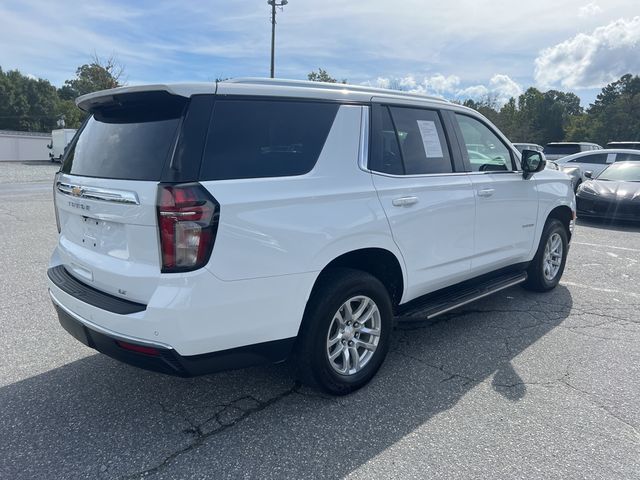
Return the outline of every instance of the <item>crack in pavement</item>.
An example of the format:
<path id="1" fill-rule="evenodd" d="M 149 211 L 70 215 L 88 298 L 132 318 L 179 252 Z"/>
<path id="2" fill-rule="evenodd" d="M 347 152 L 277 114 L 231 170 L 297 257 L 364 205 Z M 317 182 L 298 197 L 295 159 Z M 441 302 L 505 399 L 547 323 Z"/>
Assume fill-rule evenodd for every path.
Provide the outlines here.
<path id="1" fill-rule="evenodd" d="M 577 393 L 582 397 L 586 399 L 589 403 L 595 406 L 603 411 L 609 416 L 613 418 L 624 425 L 632 431 L 639 442 L 640 440 L 640 431 L 632 424 L 612 412 L 605 406 L 601 404 L 594 400 L 594 395 L 591 393 L 581 389 L 570 383 L 566 378 L 568 378 L 568 375 L 558 380 L 558 381 Z"/>
<path id="2" fill-rule="evenodd" d="M 200 423 L 193 422 L 187 415 L 180 414 L 169 409 L 164 404 L 159 405 L 164 412 L 184 420 L 190 426 L 182 432 L 193 435 L 194 439 L 188 445 L 173 452 L 157 464 L 144 470 L 123 476 L 122 479 L 132 479 L 146 477 L 157 473 L 170 464 L 178 457 L 197 448 L 210 438 L 232 427 L 253 414 L 259 412 L 292 395 L 298 393 L 300 385 L 297 381 L 293 386 L 277 395 L 266 400 L 260 400 L 250 395 L 243 396 L 226 403 L 214 405 L 215 413 Z M 223 415 L 230 410 L 241 412 L 238 416 L 226 422 Z M 213 430 L 206 432 L 202 428 L 214 421 L 219 425 Z M 254 405 L 244 408 L 237 405 L 248 401 Z"/>
<path id="3" fill-rule="evenodd" d="M 5 215 L 9 217 L 18 222 L 24 223 L 24 219 L 21 218 L 4 207 L 0 207 L 0 215 Z"/>
<path id="4" fill-rule="evenodd" d="M 422 364 L 440 372 L 448 377 L 444 379 L 438 383 L 444 383 L 457 378 L 464 380 L 463 386 L 476 382 L 480 382 L 480 380 L 472 377 L 457 373 L 446 370 L 444 365 L 438 365 L 432 364 L 418 357 L 411 355 L 407 354 L 396 349 L 397 350 L 390 351 L 390 353 L 416 361 Z"/>
<path id="5" fill-rule="evenodd" d="M 314 398 L 337 403 L 338 399 L 320 394 L 302 391 L 300 382 L 295 382 L 293 386 L 277 395 L 266 400 L 261 400 L 251 395 L 245 395 L 225 403 L 218 404 L 211 407 L 214 412 L 201 422 L 195 422 L 186 414 L 175 411 L 159 402 L 160 409 L 165 413 L 173 416 L 187 423 L 188 427 L 181 432 L 192 435 L 193 439 L 188 445 L 175 451 L 168 455 L 160 462 L 153 466 L 137 472 L 123 476 L 122 479 L 130 479 L 146 477 L 157 473 L 169 465 L 178 457 L 201 446 L 208 439 L 236 425 L 250 416 L 263 410 L 292 395 L 298 395 L 310 398 Z M 210 431 L 206 427 L 213 424 L 214 428 Z M 236 415 L 228 415 L 234 411 Z"/>

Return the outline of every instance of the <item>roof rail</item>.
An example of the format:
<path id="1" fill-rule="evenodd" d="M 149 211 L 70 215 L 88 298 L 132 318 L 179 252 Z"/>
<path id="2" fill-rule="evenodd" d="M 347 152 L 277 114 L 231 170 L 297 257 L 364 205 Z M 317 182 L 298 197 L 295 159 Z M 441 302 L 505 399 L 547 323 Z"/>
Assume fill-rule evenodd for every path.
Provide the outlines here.
<path id="1" fill-rule="evenodd" d="M 220 83 L 230 83 L 260 85 L 265 85 L 306 88 L 318 88 L 334 90 L 347 90 L 355 92 L 370 93 L 373 95 L 391 95 L 405 97 L 440 101 L 449 103 L 444 98 L 436 96 L 386 89 L 361 85 L 357 85 L 338 83 L 318 82 L 305 80 L 279 79 L 252 77 L 241 77 L 225 80 Z"/>

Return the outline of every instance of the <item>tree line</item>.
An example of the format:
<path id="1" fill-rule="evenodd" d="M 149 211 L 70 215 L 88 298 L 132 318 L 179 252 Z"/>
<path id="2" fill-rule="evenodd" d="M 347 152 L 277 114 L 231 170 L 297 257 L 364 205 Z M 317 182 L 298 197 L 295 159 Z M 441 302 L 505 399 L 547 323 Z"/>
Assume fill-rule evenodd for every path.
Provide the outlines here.
<path id="1" fill-rule="evenodd" d="M 74 101 L 78 96 L 100 90 L 120 86 L 124 69 L 112 57 L 104 61 L 96 56 L 92 62 L 78 66 L 74 77 L 65 81 L 63 87 L 57 88 L 48 81 L 23 74 L 17 70 L 3 71 L 0 66 L 0 130 L 48 132 L 56 128 L 78 128 L 84 119 L 84 113 L 76 107 Z"/>
<path id="2" fill-rule="evenodd" d="M 466 99 L 462 103 L 481 112 L 495 124 L 514 142 L 529 142 L 543 145 L 552 141 L 581 141 L 594 142 L 603 145 L 610 141 L 640 141 L 640 76 L 628 74 L 605 86 L 588 108 L 581 107 L 579 97 L 573 93 L 555 90 L 541 91 L 534 87 L 529 88 L 517 98 L 512 98 L 502 106 L 494 95 L 490 94 L 479 100 Z M 78 128 L 85 116 L 75 105 L 74 101 L 78 96 L 95 91 L 121 86 L 124 68 L 111 58 L 104 61 L 96 56 L 91 62 L 78 67 L 73 78 L 66 80 L 61 88 L 57 88 L 48 81 L 23 74 L 17 70 L 3 71 L 0 66 L 0 129 L 8 130 L 48 132 L 63 125 L 68 128 Z M 308 74 L 308 80 L 338 83 L 326 70 L 320 68 Z"/>
<path id="3" fill-rule="evenodd" d="M 580 105 L 580 100 L 575 94 L 553 90 L 542 92 L 532 86 L 516 99 L 512 98 L 501 107 L 496 104 L 495 99 L 487 98 L 480 101 L 466 100 L 463 104 L 479 111 L 496 124 L 511 141 L 518 142 L 531 142 L 543 145 L 552 141 L 581 141 L 597 143 L 604 146 L 609 141 L 640 141 L 640 77 L 628 74 L 605 86 L 590 106 L 584 110 Z"/>
<path id="4" fill-rule="evenodd" d="M 554 141 L 580 141 L 597 143 L 604 146 L 608 141 L 640 141 L 640 77 L 628 74 L 605 86 L 588 108 L 581 107 L 579 97 L 573 93 L 554 90 L 542 91 L 532 86 L 516 98 L 511 98 L 505 105 L 500 105 L 495 95 L 489 94 L 479 100 L 465 99 L 462 104 L 477 110 L 488 118 L 513 142 L 545 144 Z M 313 81 L 338 82 L 321 68 L 308 74 L 308 79 Z"/>

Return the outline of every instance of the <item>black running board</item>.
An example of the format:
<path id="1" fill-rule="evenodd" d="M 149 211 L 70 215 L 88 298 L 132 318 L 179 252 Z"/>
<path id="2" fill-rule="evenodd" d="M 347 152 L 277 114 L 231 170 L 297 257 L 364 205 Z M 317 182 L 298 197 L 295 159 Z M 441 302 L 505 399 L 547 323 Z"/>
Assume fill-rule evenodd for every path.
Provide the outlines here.
<path id="1" fill-rule="evenodd" d="M 410 302 L 403 306 L 401 305 L 398 312 L 400 317 L 420 317 L 424 319 L 431 319 L 475 301 L 500 291 L 511 287 L 526 281 L 527 277 L 527 272 L 505 274 L 497 277 L 470 284 L 466 282 L 457 286 L 450 287 Z"/>

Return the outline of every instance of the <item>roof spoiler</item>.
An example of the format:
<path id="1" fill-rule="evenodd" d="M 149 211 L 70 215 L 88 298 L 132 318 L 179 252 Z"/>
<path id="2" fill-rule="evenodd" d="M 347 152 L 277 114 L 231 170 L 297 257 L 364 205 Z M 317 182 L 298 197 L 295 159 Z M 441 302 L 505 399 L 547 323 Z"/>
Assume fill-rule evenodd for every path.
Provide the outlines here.
<path id="1" fill-rule="evenodd" d="M 192 91 L 188 84 L 175 84 L 171 85 L 163 84 L 155 84 L 153 85 L 148 85 L 130 86 L 98 91 L 80 96 L 75 101 L 76 105 L 82 110 L 86 112 L 90 112 L 97 108 L 111 104 L 118 103 L 117 97 L 124 95 L 147 92 L 167 92 L 168 94 L 190 98 Z M 218 85 L 211 83 L 211 93 L 214 94 Z"/>

